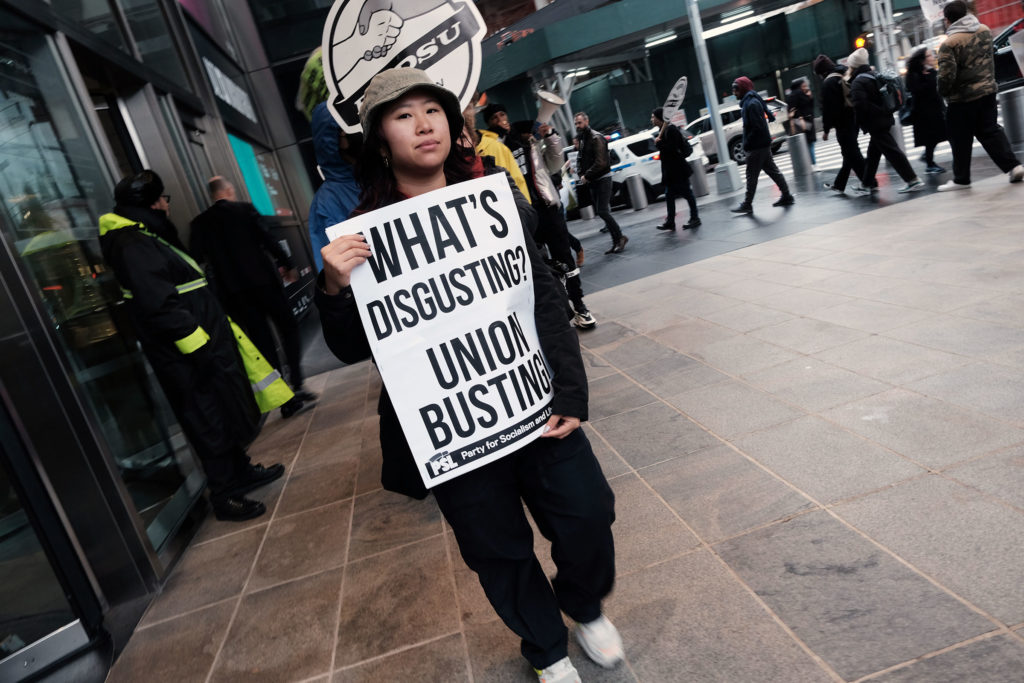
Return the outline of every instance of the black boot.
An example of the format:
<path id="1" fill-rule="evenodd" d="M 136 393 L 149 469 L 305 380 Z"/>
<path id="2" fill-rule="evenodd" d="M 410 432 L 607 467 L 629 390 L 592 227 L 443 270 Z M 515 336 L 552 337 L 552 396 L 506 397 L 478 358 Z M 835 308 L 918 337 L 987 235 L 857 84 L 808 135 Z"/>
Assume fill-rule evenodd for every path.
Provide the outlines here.
<path id="1" fill-rule="evenodd" d="M 265 513 L 266 507 L 262 502 L 256 501 L 239 496 L 228 496 L 211 502 L 217 520 L 228 521 L 243 521 L 257 517 Z"/>

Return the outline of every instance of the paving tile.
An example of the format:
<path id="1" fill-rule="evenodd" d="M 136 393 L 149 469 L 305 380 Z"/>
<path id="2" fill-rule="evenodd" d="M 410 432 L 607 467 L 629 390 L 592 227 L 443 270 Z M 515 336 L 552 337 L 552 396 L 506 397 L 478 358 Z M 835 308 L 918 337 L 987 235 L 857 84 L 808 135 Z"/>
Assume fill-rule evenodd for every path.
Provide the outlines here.
<path id="1" fill-rule="evenodd" d="M 928 683 L 1019 683 L 1024 666 L 1024 643 L 1007 634 L 977 641 L 927 659 L 916 662 L 906 667 L 871 679 L 877 683 L 916 683 L 924 681 Z"/>
<path id="2" fill-rule="evenodd" d="M 1020 333 L 1019 328 L 967 319 L 949 315 L 941 315 L 889 331 L 888 336 L 935 349 L 977 358 L 986 358 L 999 353 L 1024 347 L 1024 337 Z"/>
<path id="3" fill-rule="evenodd" d="M 650 305 L 650 299 L 643 305 L 638 305 L 632 310 L 624 312 L 618 315 L 615 320 L 619 323 L 638 333 L 642 334 L 684 321 L 689 318 L 692 313 L 681 308 L 658 300 L 656 305 Z"/>
<path id="4" fill-rule="evenodd" d="M 736 376 L 775 366 L 790 360 L 803 357 L 798 353 L 755 338 L 748 335 L 742 335 L 707 345 L 692 354 L 695 358 L 724 373 Z"/>
<path id="5" fill-rule="evenodd" d="M 761 305 L 797 316 L 804 316 L 812 314 L 816 311 L 846 302 L 853 301 L 852 297 L 830 292 L 825 292 L 808 289 L 798 289 L 789 292 L 783 297 L 770 299 L 759 302 Z"/>
<path id="6" fill-rule="evenodd" d="M 706 551 L 701 550 L 629 575 L 617 584 L 616 591 L 606 605 L 606 612 L 622 633 L 628 663 L 640 681 L 784 681 L 791 683 L 830 680 L 828 676 L 764 610 L 721 564 Z"/>
<path id="7" fill-rule="evenodd" d="M 591 445 L 597 459 L 606 478 L 612 478 L 629 471 L 630 467 L 606 442 L 590 423 L 583 423 L 582 427 Z"/>
<path id="8" fill-rule="evenodd" d="M 604 346 L 601 351 L 601 356 L 610 364 L 620 369 L 627 369 L 665 358 L 678 355 L 674 350 L 660 344 L 645 336 L 632 336 L 623 339 L 622 341 Z"/>
<path id="9" fill-rule="evenodd" d="M 293 474 L 288 478 L 285 488 L 274 512 L 275 516 L 279 517 L 347 499 L 354 495 L 356 477 L 359 465 L 354 457 L 341 462 L 304 470 Z"/>
<path id="10" fill-rule="evenodd" d="M 691 354 L 710 344 L 723 341 L 738 335 L 735 330 L 703 320 L 693 319 L 648 333 L 648 336 L 662 344 L 684 353 Z"/>
<path id="11" fill-rule="evenodd" d="M 593 426 L 631 467 L 637 468 L 680 456 L 720 442 L 697 424 L 661 402 L 593 422 Z"/>
<path id="12" fill-rule="evenodd" d="M 684 354 L 676 353 L 673 355 L 631 368 L 625 373 L 659 396 L 664 396 L 726 380 L 729 377 Z"/>
<path id="13" fill-rule="evenodd" d="M 188 549 L 166 583 L 162 592 L 150 606 L 141 623 L 148 624 L 239 595 L 247 578 L 265 532 L 266 527 L 260 526 L 233 534 Z"/>
<path id="14" fill-rule="evenodd" d="M 798 405 L 812 412 L 817 412 L 888 390 L 892 385 L 869 378 L 812 358 L 802 357 L 758 372 L 746 374 L 743 379 L 779 398 Z"/>
<path id="15" fill-rule="evenodd" d="M 348 542 L 351 505 L 348 500 L 283 517 L 274 517 L 247 586 L 247 592 L 259 590 L 273 584 L 341 566 L 346 561 L 346 549 Z"/>
<path id="16" fill-rule="evenodd" d="M 335 667 L 340 668 L 410 645 L 459 631 L 459 618 L 456 608 L 454 588 L 443 536 L 430 539 L 381 554 L 347 565 L 343 592 Z"/>
<path id="17" fill-rule="evenodd" d="M 367 405 L 365 389 L 345 396 L 335 401 L 317 406 L 309 425 L 309 431 L 313 432 L 359 421 L 364 417 Z"/>
<path id="18" fill-rule="evenodd" d="M 299 680 L 330 671 L 343 570 L 337 569 L 246 595 L 242 600 L 210 679 L 213 683 Z"/>
<path id="19" fill-rule="evenodd" d="M 616 497 L 616 520 L 612 527 L 615 540 L 616 556 L 616 573 L 620 575 L 646 567 L 697 547 L 699 541 L 645 483 L 631 474 L 611 481 L 611 485 Z"/>
<path id="20" fill-rule="evenodd" d="M 722 445 L 701 450 L 679 458 L 647 467 L 638 472 L 696 532 L 705 541 L 717 541 L 786 517 L 814 506 L 807 498 L 763 470 L 728 446 Z"/>
<path id="21" fill-rule="evenodd" d="M 1024 441 L 1024 432 L 986 417 L 943 402 L 901 389 L 896 389 L 827 411 L 822 416 L 928 467 L 939 468 L 962 461 Z"/>
<path id="22" fill-rule="evenodd" d="M 853 301 L 818 310 L 809 317 L 846 327 L 873 333 L 879 333 L 917 321 L 932 317 L 935 313 L 881 302 L 858 299 Z"/>
<path id="23" fill-rule="evenodd" d="M 970 360 L 962 355 L 953 354 L 882 336 L 874 335 L 815 354 L 815 358 L 894 385 L 901 385 L 966 364 Z"/>
<path id="24" fill-rule="evenodd" d="M 1024 510 L 1024 447 L 1018 446 L 1001 452 L 988 455 L 978 459 L 952 467 L 945 471 L 945 475 L 1001 499 L 1018 508 Z"/>
<path id="25" fill-rule="evenodd" d="M 1016 295 L 1008 295 L 1004 296 L 992 297 L 983 300 L 974 302 L 954 311 L 955 315 L 976 320 L 981 320 L 1001 325 L 1011 325 L 1019 328 L 1024 326 L 1024 296 Z"/>
<path id="26" fill-rule="evenodd" d="M 353 458 L 360 450 L 362 441 L 361 423 L 347 423 L 307 434 L 302 443 L 293 469 L 296 472 L 329 464 L 335 464 L 347 461 Z"/>
<path id="27" fill-rule="evenodd" d="M 460 683 L 470 681 L 465 643 L 462 635 L 456 633 L 401 652 L 335 672 L 331 683 L 379 683 L 383 681 L 402 681 Z"/>
<path id="28" fill-rule="evenodd" d="M 808 416 L 735 440 L 734 445 L 807 494 L 823 504 L 827 504 L 898 482 L 925 473 L 924 469 L 893 453 L 817 417 Z"/>
<path id="29" fill-rule="evenodd" d="M 666 400 L 722 438 L 730 438 L 799 417 L 804 413 L 759 390 L 740 382 L 730 380 L 721 383 L 668 396 Z"/>
<path id="30" fill-rule="evenodd" d="M 848 681 L 992 630 L 994 625 L 821 510 L 721 543 L 714 549 L 806 645 Z"/>
<path id="31" fill-rule="evenodd" d="M 453 563 L 453 570 L 460 613 L 460 619 L 467 634 L 478 625 L 489 623 L 499 618 L 487 598 L 479 582 L 478 575 L 467 566 L 462 558 L 453 532 L 448 530 L 445 534 L 445 541 Z M 544 553 L 538 553 L 538 558 L 543 563 L 546 558 L 550 564 L 550 559 L 546 557 Z M 540 541 L 535 543 L 535 553 Z M 534 534 L 539 534 L 534 527 Z"/>
<path id="32" fill-rule="evenodd" d="M 746 332 L 766 326 L 780 323 L 793 318 L 792 314 L 790 314 L 760 305 L 745 302 L 738 305 L 703 315 L 702 318 L 716 324 L 724 326 L 740 332 Z"/>
<path id="33" fill-rule="evenodd" d="M 637 335 L 636 332 L 626 327 L 615 322 L 605 322 L 599 324 L 594 328 L 580 335 L 580 345 L 585 349 L 599 353 L 607 345 L 617 343 L 626 338 Z"/>
<path id="34" fill-rule="evenodd" d="M 589 387 L 589 418 L 592 422 L 655 402 L 658 400 L 641 386 L 620 374 L 616 374 L 590 382 Z"/>
<path id="35" fill-rule="evenodd" d="M 933 474 L 836 507 L 836 513 L 874 538 L 944 585 L 1007 624 L 1014 624 L 1024 621 L 1024 583 L 1020 582 L 1019 568 L 1024 565 L 1024 513 L 992 501 L 976 491 Z"/>
<path id="36" fill-rule="evenodd" d="M 1008 368 L 985 363 L 975 363 L 931 376 L 908 385 L 909 389 L 1000 419 L 1024 425 L 1024 372 L 1016 372 Z"/>
<path id="37" fill-rule="evenodd" d="M 586 349 L 581 349 L 585 370 L 587 375 L 588 381 L 592 382 L 608 375 L 615 374 L 616 370 L 611 364 L 599 356 Z"/>
<path id="38" fill-rule="evenodd" d="M 442 533 L 440 512 L 432 496 L 420 501 L 403 495 L 383 490 L 378 491 L 356 497 L 352 520 L 352 534 L 349 552 L 350 562 L 367 556 Z"/>
<path id="39" fill-rule="evenodd" d="M 235 610 L 234 600 L 215 605 L 188 615 L 134 631 L 128 644 L 118 657 L 106 678 L 109 683 L 134 683 L 142 681 L 175 683 L 181 681 L 202 681 L 206 679 Z"/>
<path id="40" fill-rule="evenodd" d="M 810 318 L 796 318 L 789 321 L 756 330 L 750 333 L 753 337 L 805 354 L 812 354 L 866 337 L 866 332 Z"/>

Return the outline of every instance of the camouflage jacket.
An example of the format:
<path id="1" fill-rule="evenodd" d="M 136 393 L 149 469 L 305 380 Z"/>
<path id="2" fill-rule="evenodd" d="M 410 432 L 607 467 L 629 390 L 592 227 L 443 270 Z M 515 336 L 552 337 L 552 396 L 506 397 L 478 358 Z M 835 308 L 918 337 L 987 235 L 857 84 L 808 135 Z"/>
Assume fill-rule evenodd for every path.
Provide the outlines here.
<path id="1" fill-rule="evenodd" d="M 992 38 L 989 28 L 979 22 L 975 16 L 969 14 L 947 27 L 947 40 L 940 45 L 937 52 L 938 70 L 938 92 L 950 102 L 969 102 L 997 92 L 994 69 Z"/>

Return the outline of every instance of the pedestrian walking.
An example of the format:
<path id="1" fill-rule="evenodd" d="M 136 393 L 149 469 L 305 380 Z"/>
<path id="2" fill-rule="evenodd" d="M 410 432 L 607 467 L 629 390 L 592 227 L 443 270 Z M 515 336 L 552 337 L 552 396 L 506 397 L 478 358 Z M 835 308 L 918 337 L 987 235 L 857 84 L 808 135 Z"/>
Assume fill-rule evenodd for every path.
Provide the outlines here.
<path id="1" fill-rule="evenodd" d="M 798 78 L 791 82 L 787 100 L 790 131 L 791 136 L 803 133 L 806 139 L 812 165 L 816 165 L 815 147 L 816 137 L 816 132 L 814 120 L 814 102 L 808 80 L 804 78 Z"/>
<path id="2" fill-rule="evenodd" d="M 317 271 L 323 268 L 320 250 L 330 242 L 325 233 L 327 228 L 345 219 L 357 204 L 360 189 L 355 179 L 354 168 L 362 143 L 362 133 L 347 134 L 342 130 L 328 110 L 326 103 L 320 102 L 312 111 L 311 129 L 317 166 L 323 182 L 316 192 L 310 207 L 308 228 Z"/>
<path id="3" fill-rule="evenodd" d="M 947 169 L 937 165 L 934 160 L 934 151 L 938 143 L 947 140 L 945 116 L 946 106 L 937 89 L 936 54 L 926 47 L 920 47 L 911 54 L 906 63 L 905 85 L 911 99 L 911 118 L 909 122 L 913 127 L 915 147 L 924 147 L 922 159 L 926 164 L 926 173 L 933 174 L 945 173 Z"/>
<path id="4" fill-rule="evenodd" d="M 578 153 L 577 161 L 579 181 L 576 185 L 589 188 L 590 197 L 596 213 L 603 221 L 611 237 L 612 247 L 604 253 L 609 254 L 622 253 L 629 238 L 623 235 L 619 226 L 611 214 L 610 205 L 612 186 L 610 159 L 607 143 L 603 135 L 591 129 L 589 125 L 590 118 L 584 111 L 574 115 L 574 125 L 577 131 Z"/>
<path id="5" fill-rule="evenodd" d="M 748 77 L 739 77 L 732 84 L 733 94 L 741 101 L 741 113 L 743 124 L 742 146 L 748 153 L 746 164 L 746 192 L 744 201 L 730 211 L 740 214 L 753 214 L 752 202 L 756 192 L 759 176 L 762 169 L 777 186 L 781 193 L 781 197 L 772 206 L 788 206 L 794 204 L 795 200 L 784 177 L 772 158 L 771 145 L 772 141 L 768 123 L 774 120 L 774 114 L 769 111 L 760 95 L 754 89 L 753 83 Z"/>
<path id="6" fill-rule="evenodd" d="M 271 320 L 280 336 L 289 372 L 289 380 L 295 395 L 290 401 L 281 406 L 281 417 L 290 418 L 313 407 L 318 397 L 304 387 L 304 376 L 301 365 L 301 342 L 299 326 L 283 289 L 282 278 L 288 283 L 297 281 L 298 276 L 289 257 L 271 235 L 258 212 L 252 204 L 237 201 L 234 185 L 222 176 L 214 176 L 207 184 L 213 204 L 191 222 L 190 250 L 195 259 L 209 269 L 218 295 L 225 310 L 246 332 L 263 355 L 277 366 L 277 346 L 270 327 Z"/>
<path id="7" fill-rule="evenodd" d="M 822 112 L 823 140 L 827 140 L 831 130 L 835 129 L 835 136 L 840 148 L 842 159 L 842 164 L 833 181 L 824 183 L 824 188 L 844 195 L 851 171 L 861 181 L 864 172 L 865 162 L 857 140 L 859 134 L 855 114 L 849 94 L 849 85 L 845 77 L 848 68 L 843 65 L 837 65 L 827 56 L 819 55 L 812 64 L 813 71 L 822 79 L 820 95 Z M 860 182 L 851 190 L 855 194 L 861 195 L 870 193 Z"/>
<path id="8" fill-rule="evenodd" d="M 859 128 L 870 136 L 862 184 L 872 192 L 877 192 L 878 184 L 875 177 L 882 155 L 891 164 L 906 184 L 897 191 L 904 194 L 924 189 L 924 183 L 918 177 L 890 131 L 894 123 L 893 114 L 886 107 L 881 94 L 880 84 L 868 62 L 869 56 L 866 48 L 858 48 L 846 60 L 850 71 L 850 93 Z"/>
<path id="9" fill-rule="evenodd" d="M 537 672 L 540 682 L 576 683 L 580 679 L 567 654 L 568 635 L 561 611 L 578 623 L 574 633 L 586 653 L 600 665 L 612 668 L 623 659 L 622 641 L 615 627 L 602 615 L 601 604 L 614 582 L 614 549 L 610 526 L 614 518 L 614 497 L 579 423 L 587 418 L 587 383 L 577 335 L 566 320 L 562 294 L 528 233 L 537 216 L 524 197 L 513 192 L 523 227 L 535 299 L 534 317 L 544 355 L 557 379 L 547 433 L 514 453 L 430 489 L 458 543 L 463 559 L 477 575 L 491 604 L 507 626 L 521 638 L 521 652 Z M 471 160 L 456 149 L 464 125 L 457 97 L 417 69 L 399 68 L 380 72 L 368 84 L 359 112 L 366 140 L 359 170 L 364 192 L 358 211 L 369 211 L 475 177 Z M 325 275 L 315 294 L 328 347 L 342 360 L 351 364 L 369 357 L 369 347 L 350 288 L 351 273 L 371 256 L 365 239 L 357 234 L 339 237 L 324 249 Z M 427 495 L 385 387 L 379 401 L 383 485 L 387 489 L 421 498 Z M 542 533 L 552 541 L 552 557 L 559 571 L 550 584 L 534 554 L 531 528 L 523 509 L 524 501 Z"/>
<path id="10" fill-rule="evenodd" d="M 1024 168 L 1016 157 L 1003 129 L 997 121 L 996 85 L 991 31 L 968 11 L 967 4 L 961 0 L 954 0 L 943 7 L 947 39 L 939 46 L 937 62 L 939 94 L 948 99 L 947 128 L 953 156 L 953 178 L 938 188 L 941 192 L 970 188 L 971 178 L 970 171 L 973 139 L 977 138 L 990 157 L 1002 171 L 1008 174 L 1011 184 L 1024 181 Z"/>
<path id="11" fill-rule="evenodd" d="M 167 214 L 170 199 L 158 174 L 149 169 L 120 180 L 114 191 L 115 208 L 99 219 L 100 245 L 105 262 L 111 267 L 125 294 L 125 305 L 133 321 L 138 339 L 177 419 L 200 460 L 205 473 L 211 506 L 218 520 L 243 521 L 265 513 L 264 503 L 246 498 L 245 494 L 282 476 L 284 465 L 252 465 L 244 448 L 256 435 L 260 409 L 270 410 L 291 398 L 293 394 L 270 366 L 265 366 L 255 379 L 239 353 L 237 335 L 195 261 L 185 251 Z M 254 384 L 260 385 L 261 396 L 254 397 Z"/>
<path id="12" fill-rule="evenodd" d="M 663 107 L 658 107 L 652 111 L 651 122 L 653 126 L 659 127 L 660 131 L 655 141 L 660 157 L 663 184 L 665 192 L 667 215 L 665 223 L 656 227 L 660 230 L 675 230 L 675 217 L 676 213 L 675 198 L 684 197 L 688 204 L 690 216 L 688 221 L 683 225 L 683 229 L 695 229 L 701 225 L 696 200 L 689 181 L 692 171 L 687 160 L 692 151 L 691 146 L 676 126 L 664 120 Z"/>
<path id="13" fill-rule="evenodd" d="M 512 128 L 526 154 L 527 170 L 526 182 L 529 189 L 531 204 L 538 214 L 537 228 L 533 236 L 538 246 L 545 245 L 551 257 L 551 264 L 564 284 L 568 295 L 570 319 L 579 329 L 592 329 L 597 323 L 584 302 L 579 268 L 571 251 L 570 236 L 557 189 L 551 177 L 551 172 L 560 168 L 562 160 L 562 140 L 551 126 L 533 121 L 516 121 Z"/>

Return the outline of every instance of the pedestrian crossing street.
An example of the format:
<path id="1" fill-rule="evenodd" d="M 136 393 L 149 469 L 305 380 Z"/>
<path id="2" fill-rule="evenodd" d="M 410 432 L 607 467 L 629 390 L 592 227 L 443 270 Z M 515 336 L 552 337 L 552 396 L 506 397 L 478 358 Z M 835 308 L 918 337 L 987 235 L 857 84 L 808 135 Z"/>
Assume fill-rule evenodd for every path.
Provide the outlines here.
<path id="1" fill-rule="evenodd" d="M 832 131 L 828 141 L 821 140 L 820 131 L 815 145 L 816 165 L 817 171 L 832 170 L 838 170 L 842 164 L 841 151 Z M 904 142 L 904 148 L 909 160 L 916 166 L 920 156 L 923 152 L 923 147 L 915 148 L 913 142 L 913 130 L 911 126 L 902 127 Z M 793 175 L 792 158 L 788 153 L 788 144 L 782 147 L 774 157 L 775 162 L 784 175 L 788 177 Z M 951 154 L 948 143 L 941 143 L 936 149 L 935 156 L 938 163 L 951 162 Z M 862 153 L 866 154 L 869 138 L 867 134 L 862 133 L 859 137 L 859 142 Z M 975 139 L 974 148 L 981 149 L 980 143 Z M 882 164 L 886 162 L 883 157 Z"/>

